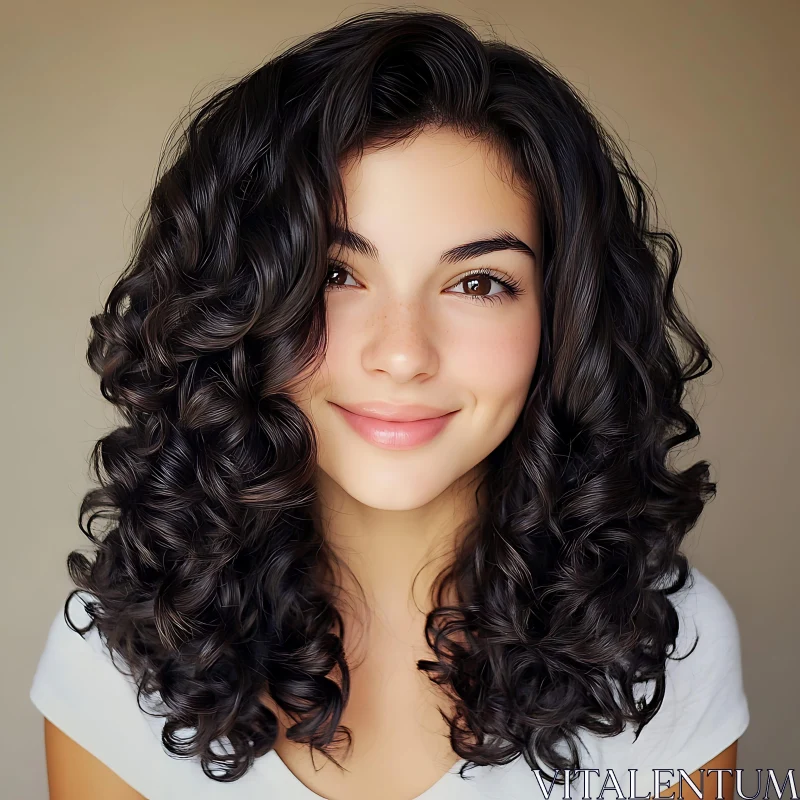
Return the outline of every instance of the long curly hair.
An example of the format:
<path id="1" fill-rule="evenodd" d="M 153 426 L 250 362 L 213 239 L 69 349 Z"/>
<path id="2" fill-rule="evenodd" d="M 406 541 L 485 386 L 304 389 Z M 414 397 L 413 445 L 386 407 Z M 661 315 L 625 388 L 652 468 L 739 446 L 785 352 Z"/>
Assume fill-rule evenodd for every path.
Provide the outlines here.
<path id="1" fill-rule="evenodd" d="M 524 407 L 509 436 L 491 454 L 483 486 L 486 498 L 455 556 L 436 578 L 438 605 L 427 615 L 425 633 L 434 657 L 416 664 L 455 699 L 449 738 L 465 769 L 523 758 L 546 774 L 579 767 L 580 730 L 611 737 L 632 723 L 637 735 L 662 706 L 667 658 L 673 657 L 679 625 L 671 595 L 692 578 L 680 544 L 716 490 L 704 460 L 680 470 L 668 464 L 670 450 L 700 435 L 695 419 L 681 406 L 687 383 L 712 369 L 709 348 L 677 304 L 672 292 L 682 252 L 674 236 L 653 224 L 653 195 L 635 175 L 618 140 L 602 126 L 575 90 L 545 61 L 495 38 L 481 38 L 460 19 L 439 12 L 396 9 L 358 14 L 300 42 L 204 101 L 162 157 L 150 200 L 136 227 L 134 254 L 91 323 L 87 360 L 125 422 L 95 443 L 90 464 L 98 483 L 81 501 L 79 527 L 92 542 L 94 559 L 75 549 L 66 562 L 76 592 L 90 592 L 87 610 L 98 632 L 144 693 L 163 700 L 163 746 L 173 756 L 198 757 L 209 779 L 234 782 L 275 745 L 279 719 L 262 700 L 265 694 L 295 722 L 285 734 L 332 758 L 352 733 L 339 723 L 350 688 L 341 617 L 329 587 L 336 561 L 314 517 L 316 444 L 313 426 L 291 398 L 297 377 L 320 363 L 326 347 L 325 300 L 331 238 L 347 216 L 340 170 L 343 157 L 413 137 L 427 125 L 444 125 L 494 144 L 537 199 L 542 227 L 543 308 L 539 358 Z"/>

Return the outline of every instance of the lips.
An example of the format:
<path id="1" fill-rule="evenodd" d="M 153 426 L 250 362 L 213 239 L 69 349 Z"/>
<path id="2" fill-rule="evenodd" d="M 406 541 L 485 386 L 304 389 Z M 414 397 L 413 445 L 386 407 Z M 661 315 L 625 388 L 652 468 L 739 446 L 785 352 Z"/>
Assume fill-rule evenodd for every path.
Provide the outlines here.
<path id="1" fill-rule="evenodd" d="M 458 411 L 439 413 L 439 416 L 409 420 L 385 419 L 354 412 L 335 403 L 330 403 L 356 433 L 368 442 L 383 448 L 399 450 L 415 448 L 429 442 L 441 432 Z M 374 413 L 401 415 L 415 415 L 421 413 L 420 409 L 427 409 L 430 414 L 430 407 L 409 406 L 379 411 L 376 404 L 371 404 Z M 434 414 L 439 410 L 433 409 Z"/>
<path id="2" fill-rule="evenodd" d="M 443 416 L 450 412 L 449 410 L 421 404 L 407 404 L 397 405 L 380 401 L 368 401 L 370 402 L 356 404 L 340 403 L 335 404 L 354 414 L 383 420 L 407 422 Z"/>

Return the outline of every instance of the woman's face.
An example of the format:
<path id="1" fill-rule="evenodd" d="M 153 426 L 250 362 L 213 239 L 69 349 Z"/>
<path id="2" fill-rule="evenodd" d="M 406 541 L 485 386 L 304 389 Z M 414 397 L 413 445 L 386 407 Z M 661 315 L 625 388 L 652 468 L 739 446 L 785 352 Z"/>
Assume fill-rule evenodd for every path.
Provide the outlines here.
<path id="1" fill-rule="evenodd" d="M 507 174 L 483 144 L 465 139 L 448 129 L 441 129 L 380 151 L 367 151 L 361 159 L 345 162 L 343 173 L 350 230 L 364 239 L 333 245 L 326 298 L 328 343 L 324 364 L 307 381 L 296 399 L 318 433 L 318 467 L 354 499 L 372 508 L 403 511 L 423 506 L 476 469 L 510 432 L 524 404 L 537 361 L 540 339 L 541 237 L 537 211 L 532 202 L 509 184 Z M 522 249 L 497 249 L 477 255 L 473 251 L 442 260 L 442 254 L 461 245 L 505 234 L 523 243 Z M 369 417 L 374 414 L 414 419 L 452 412 L 439 421 L 390 422 Z M 518 292 L 514 295 L 501 281 L 508 281 Z M 407 408 L 420 403 L 432 409 Z"/>

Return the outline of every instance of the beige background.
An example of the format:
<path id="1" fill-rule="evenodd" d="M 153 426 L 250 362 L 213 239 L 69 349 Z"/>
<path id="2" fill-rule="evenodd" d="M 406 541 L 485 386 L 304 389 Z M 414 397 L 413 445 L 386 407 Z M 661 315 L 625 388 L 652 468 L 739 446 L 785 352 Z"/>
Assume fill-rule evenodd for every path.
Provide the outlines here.
<path id="1" fill-rule="evenodd" d="M 689 557 L 721 588 L 736 612 L 743 640 L 744 675 L 753 721 L 740 742 L 740 767 L 800 768 L 800 691 L 797 686 L 800 649 L 796 581 L 798 561 L 798 285 L 798 46 L 800 2 L 580 2 L 486 1 L 432 6 L 457 14 L 483 31 L 488 21 L 502 38 L 542 54 L 582 91 L 627 144 L 660 203 L 660 218 L 677 236 L 685 253 L 678 279 L 690 314 L 710 343 L 718 364 L 695 402 L 703 439 L 687 456 L 710 459 L 720 491 L 686 544 Z M 70 588 L 64 564 L 68 550 L 88 544 L 76 526 L 78 502 L 89 485 L 87 459 L 92 443 L 114 420 L 84 359 L 89 315 L 96 312 L 128 256 L 132 223 L 144 206 L 165 134 L 188 104 L 319 28 L 378 4 L 325 2 L 151 2 L 15 2 L 2 9 L 0 72 L 4 118 L 2 136 L 2 408 L 4 455 L 2 462 L 3 556 L 0 568 L 2 647 L 1 797 L 44 800 L 46 791 L 41 717 L 29 701 L 28 690 L 48 626 Z"/>

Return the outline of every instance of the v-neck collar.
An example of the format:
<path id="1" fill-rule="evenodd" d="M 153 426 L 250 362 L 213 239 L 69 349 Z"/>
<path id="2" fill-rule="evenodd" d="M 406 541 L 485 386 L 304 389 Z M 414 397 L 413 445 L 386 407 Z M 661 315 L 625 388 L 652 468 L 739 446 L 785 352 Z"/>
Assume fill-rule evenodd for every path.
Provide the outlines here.
<path id="1" fill-rule="evenodd" d="M 467 780 L 461 778 L 458 772 L 467 759 L 460 759 L 433 784 L 420 794 L 406 800 L 480 800 L 480 795 L 474 784 L 480 770 L 479 765 L 466 772 Z M 281 800 L 330 800 L 311 790 L 291 771 L 275 749 L 256 761 L 267 769 L 272 786 Z M 476 779 L 469 779 L 473 774 Z"/>

